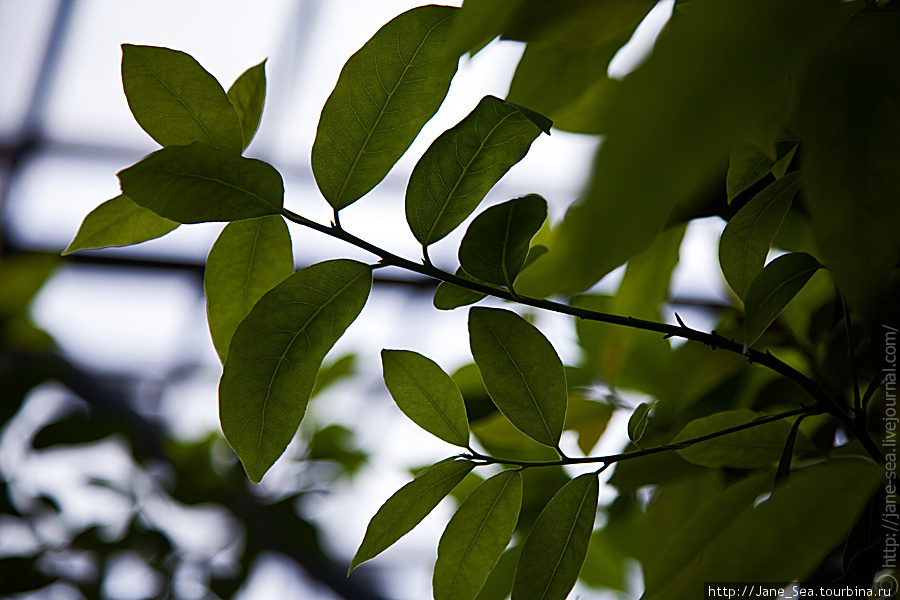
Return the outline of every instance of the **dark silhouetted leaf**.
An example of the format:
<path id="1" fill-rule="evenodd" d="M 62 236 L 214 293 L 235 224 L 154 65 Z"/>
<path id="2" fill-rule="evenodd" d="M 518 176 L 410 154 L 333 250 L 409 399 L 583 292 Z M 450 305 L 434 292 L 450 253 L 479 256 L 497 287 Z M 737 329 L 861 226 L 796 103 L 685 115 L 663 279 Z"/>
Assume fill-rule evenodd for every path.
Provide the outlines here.
<path id="1" fill-rule="evenodd" d="M 460 392 L 450 377 L 433 361 L 417 353 L 403 350 L 382 350 L 383 373 L 385 383 L 395 401 L 404 414 L 421 427 L 439 438 L 457 446 L 466 447 L 469 441 L 468 424 L 464 402 Z"/>
<path id="2" fill-rule="evenodd" d="M 598 503 L 599 485 L 596 473 L 588 473 L 575 478 L 565 485 L 549 502 L 539 516 L 524 544 L 517 569 L 512 595 L 513 600 L 564 600 L 574 586 L 586 555 L 594 523 Z"/>
<path id="3" fill-rule="evenodd" d="M 803 253 L 791 253 L 779 257 L 770 262 L 755 278 L 747 291 L 745 301 L 746 325 L 746 346 L 754 344 L 786 306 L 820 267 L 819 263 L 810 255 Z"/>
<path id="4" fill-rule="evenodd" d="M 228 351 L 228 347 L 235 330 L 258 300 L 267 292 L 293 273 L 293 258 L 291 238 L 284 220 L 278 214 L 264 217 L 233 222 L 226 225 L 213 246 L 207 259 L 204 275 L 204 287 L 207 300 L 207 313 L 213 342 L 220 359 L 224 362 Z"/>
<path id="5" fill-rule="evenodd" d="M 741 193 L 760 181 L 770 172 L 775 162 L 774 158 L 769 156 L 765 151 L 752 144 L 746 143 L 739 143 L 732 149 L 726 179 L 727 198 L 729 203 Z"/>
<path id="6" fill-rule="evenodd" d="M 518 471 L 508 470 L 490 478 L 469 494 L 448 524 L 440 540 L 433 578 L 433 591 L 435 600 L 473 600 L 478 593 L 509 542 L 515 528 L 522 502 L 522 476 Z"/>
<path id="7" fill-rule="evenodd" d="M 392 495 L 377 512 L 369 524 L 363 540 L 349 568 L 350 573 L 360 564 L 376 556 L 389 547 L 412 529 L 440 503 L 465 477 L 475 467 L 471 461 L 449 459 L 438 463 L 422 472 L 412 481 Z"/>
<path id="8" fill-rule="evenodd" d="M 441 239 L 463 222 L 475 209 L 487 193 L 511 167 L 524 157 L 533 141 L 542 131 L 549 132 L 550 122 L 537 114 L 492 96 L 485 96 L 470 114 L 457 125 L 444 133 L 426 150 L 411 174 L 406 194 L 406 217 L 413 234 L 424 247 Z"/>
<path id="9" fill-rule="evenodd" d="M 521 431 L 536 441 L 548 446 L 557 447 L 564 424 L 567 401 L 566 379 L 562 363 L 554 348 L 539 330 L 515 313 L 506 310 L 476 307 L 469 311 L 469 329 L 472 354 L 482 374 L 486 388 L 500 411 Z"/>
<path id="10" fill-rule="evenodd" d="M 709 513 L 696 513 L 696 521 L 685 523 L 693 527 L 685 538 L 687 555 L 675 554 L 684 567 L 669 564 L 666 571 L 650 580 L 659 582 L 662 586 L 657 592 L 644 595 L 650 600 L 689 598 L 708 581 L 761 581 L 787 583 L 808 577 L 831 550 L 845 538 L 883 476 L 883 468 L 870 462 L 850 459 L 829 461 L 794 471 L 790 481 L 764 502 L 745 504 L 755 491 L 750 481 L 732 487 L 739 498 L 709 507 Z M 745 508 L 735 515 L 740 506 Z"/>
<path id="11" fill-rule="evenodd" d="M 741 299 L 745 298 L 746 293 L 754 279 L 762 270 L 776 234 L 791 205 L 792 200 L 802 185 L 799 172 L 794 172 L 779 179 L 764 189 L 739 210 L 724 229 L 719 243 L 719 261 L 724 275 L 730 286 Z"/>
<path id="12" fill-rule="evenodd" d="M 214 148 L 204 143 L 196 142 L 186 146 L 168 147 L 153 153 L 118 174 L 123 192 L 136 203 L 164 217 L 180 223 L 191 223 L 240 220 L 280 213 L 283 203 L 284 188 L 281 176 L 271 165 L 261 161 L 242 157 L 235 151 L 225 148 Z"/>
<path id="13" fill-rule="evenodd" d="M 821 259 L 832 272 L 843 295 L 851 305 L 868 315 L 882 300 L 887 289 L 890 272 L 896 267 L 900 250 L 900 168 L 900 105 L 900 14 L 875 11 L 870 14 L 854 17 L 831 44 L 824 49 L 800 84 L 796 112 L 802 140 L 802 165 L 806 187 L 806 198 Z"/>
<path id="14" fill-rule="evenodd" d="M 415 8 L 398 16 L 385 25 L 358 51 L 348 60 L 342 70 L 335 88 L 323 107 L 312 152 L 312 168 L 317 183 L 324 197 L 334 209 L 339 210 L 353 203 L 380 182 L 412 142 L 443 101 L 456 70 L 457 61 L 444 59 L 444 46 L 456 8 L 432 5 Z"/>
<path id="15" fill-rule="evenodd" d="M 136 204 L 125 196 L 121 195 L 103 203 L 86 216 L 74 239 L 61 254 L 66 255 L 79 250 L 132 245 L 160 237 L 178 227 L 178 223 L 162 217 L 151 211 Z"/>
<path id="16" fill-rule="evenodd" d="M 546 220 L 548 203 L 539 195 L 528 195 L 489 208 L 475 218 L 470 225 L 460 245 L 458 254 L 461 267 L 472 276 L 486 282 L 511 288 L 528 255 L 531 240 Z"/>
<path id="17" fill-rule="evenodd" d="M 358 315 L 367 300 L 372 281 L 371 267 L 351 260 L 332 260 L 313 265 L 297 272 L 263 296 L 238 327 L 231 341 L 219 389 L 220 418 L 225 437 L 243 463 L 245 470 L 252 481 L 259 482 L 293 437 L 301 421 L 314 386 L 317 372 L 326 354 Z"/>
<path id="18" fill-rule="evenodd" d="M 227 97 L 234 107 L 238 115 L 241 126 L 243 138 L 242 150 L 246 148 L 252 140 L 259 126 L 264 106 L 266 94 L 266 87 L 265 60 L 244 72 L 228 90 Z"/>
<path id="19" fill-rule="evenodd" d="M 188 54 L 166 48 L 122 44 L 122 80 L 129 106 L 138 124 L 162 146 L 186 145 L 197 140 L 216 147 L 225 147 L 241 152 L 243 138 L 238 115 L 218 81 Z"/>

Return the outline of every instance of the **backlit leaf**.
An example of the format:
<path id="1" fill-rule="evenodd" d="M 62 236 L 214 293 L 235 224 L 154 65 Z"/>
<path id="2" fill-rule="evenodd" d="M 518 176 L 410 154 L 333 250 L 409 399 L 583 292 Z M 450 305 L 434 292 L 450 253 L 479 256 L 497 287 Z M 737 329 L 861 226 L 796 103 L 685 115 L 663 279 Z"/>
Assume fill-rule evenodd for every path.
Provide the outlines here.
<path id="1" fill-rule="evenodd" d="M 238 115 L 218 81 L 188 54 L 168 48 L 122 44 L 122 81 L 129 106 L 138 124 L 156 141 L 163 146 L 187 145 L 192 142 L 199 141 L 218 147 L 226 147 L 236 151 L 243 150 L 243 138 Z"/>
<path id="2" fill-rule="evenodd" d="M 802 140 L 801 154 L 806 190 L 806 198 L 821 258 L 834 275 L 841 292 L 851 305 L 868 316 L 881 302 L 888 288 L 891 271 L 896 267 L 900 250 L 900 168 L 900 67 L 900 14 L 874 11 L 853 18 L 815 60 L 809 72 L 800 82 L 796 112 Z"/>
<path id="3" fill-rule="evenodd" d="M 426 150 L 411 174 L 406 194 L 406 215 L 408 223 L 416 239 L 425 247 L 441 239 L 463 222 L 475 209 L 487 193 L 511 167 L 524 157 L 536 137 L 543 131 L 549 133 L 551 123 L 536 113 L 491 96 L 485 96 L 470 114 L 457 125 L 444 133 Z"/>
<path id="4" fill-rule="evenodd" d="M 599 485 L 596 473 L 588 473 L 577 477 L 566 484 L 549 502 L 540 514 L 524 544 L 517 569 L 512 595 L 512 600 L 564 600 L 574 586 L 586 555 L 594 523 L 598 503 Z"/>
<path id="5" fill-rule="evenodd" d="M 819 263 L 811 256 L 805 253 L 791 253 L 779 257 L 770 262 L 755 278 L 747 291 L 745 299 L 746 329 L 746 346 L 754 344 L 786 306 L 820 267 Z"/>
<path id="6" fill-rule="evenodd" d="M 204 287 L 207 300 L 207 312 L 213 343 L 220 358 L 224 363 L 232 336 L 239 324 L 263 295 L 293 273 L 293 257 L 291 239 L 285 221 L 278 214 L 264 217 L 233 222 L 226 225 L 209 253 L 204 273 Z"/>
<path id="7" fill-rule="evenodd" d="M 507 470 L 490 478 L 469 494 L 449 522 L 438 545 L 438 556 L 433 575 L 433 591 L 435 600 L 470 600 L 474 599 L 511 539 L 519 514 L 522 502 L 522 475 L 516 470 Z"/>
<path id="8" fill-rule="evenodd" d="M 774 465 L 779 461 L 791 430 L 791 425 L 785 421 L 776 421 L 694 444 L 678 451 L 682 458 L 694 464 L 712 468 L 728 467 L 735 468 L 756 468 Z M 674 443 L 698 437 L 747 423 L 764 416 L 745 409 L 720 412 L 691 421 L 674 439 Z M 802 451 L 810 451 L 813 447 L 811 441 L 801 435 L 795 448 Z"/>
<path id="9" fill-rule="evenodd" d="M 153 212 L 136 204 L 124 195 L 120 195 L 103 203 L 86 216 L 74 239 L 62 253 L 64 255 L 80 250 L 132 245 L 160 237 L 178 227 L 178 223 L 159 216 Z"/>
<path id="10" fill-rule="evenodd" d="M 461 242 L 458 255 L 461 267 L 474 277 L 496 285 L 506 285 L 509 289 L 526 261 L 531 240 L 546 220 L 548 203 L 540 196 L 532 194 L 490 207 L 473 220 Z"/>
<path id="11" fill-rule="evenodd" d="M 266 92 L 265 60 L 247 70 L 236 80 L 227 93 L 227 97 L 234 107 L 238 115 L 242 131 L 243 141 L 242 149 L 246 149 L 258 129 L 264 107 Z"/>
<path id="12" fill-rule="evenodd" d="M 636 407 L 629 420 L 627 430 L 629 438 L 636 446 L 646 430 L 648 415 L 654 403 L 645 402 L 640 404 Z"/>
<path id="13" fill-rule="evenodd" d="M 118 174 L 123 193 L 136 203 L 164 217 L 180 223 L 240 220 L 280 213 L 283 202 L 284 187 L 281 175 L 270 165 L 261 161 L 242 157 L 238 152 L 225 148 L 214 148 L 199 141 L 189 145 L 168 147 L 153 153 Z"/>
<path id="14" fill-rule="evenodd" d="M 440 503 L 465 477 L 474 467 L 473 462 L 457 459 L 449 459 L 438 463 L 418 474 L 416 478 L 392 495 L 377 512 L 368 525 L 364 538 L 349 568 L 350 573 L 360 564 L 376 556 L 389 547 L 412 529 Z"/>
<path id="15" fill-rule="evenodd" d="M 476 307 L 469 311 L 469 329 L 472 354 L 482 374 L 486 388 L 497 407 L 518 429 L 536 441 L 557 448 L 565 420 L 567 393 L 565 373 L 562 363 L 554 348 L 539 330 L 515 313 L 506 310 Z"/>
<path id="16" fill-rule="evenodd" d="M 457 446 L 466 447 L 469 441 L 468 421 L 462 395 L 451 378 L 433 361 L 417 353 L 403 350 L 385 350 L 381 352 L 382 357 L 384 380 L 387 387 L 401 411 L 414 422 L 427 431 L 441 439 Z"/>
<path id="17" fill-rule="evenodd" d="M 776 234 L 791 205 L 792 200 L 802 185 L 799 172 L 794 172 L 777 180 L 765 188 L 738 211 L 725 228 L 722 234 L 719 246 L 719 261 L 724 275 L 730 286 L 740 298 L 745 298 L 747 291 L 757 274 L 762 270 Z"/>
<path id="18" fill-rule="evenodd" d="M 760 181 L 770 172 L 775 162 L 774 158 L 769 156 L 765 151 L 752 144 L 744 143 L 738 143 L 731 151 L 726 180 L 727 199 L 729 203 L 741 193 Z"/>
<path id="19" fill-rule="evenodd" d="M 452 310 L 459 307 L 475 303 L 483 299 L 486 295 L 482 293 L 467 289 L 448 282 L 441 282 L 436 289 L 433 301 L 435 308 L 442 310 Z M 476 280 L 461 268 L 458 268 L 455 274 L 460 277 L 472 280 Z"/>
<path id="20" fill-rule="evenodd" d="M 398 16 L 385 25 L 345 63 L 334 90 L 324 105 L 312 151 L 312 169 L 319 188 L 330 205 L 337 210 L 352 204 L 378 184 L 409 146 L 443 101 L 457 66 L 457 60 L 445 60 L 444 47 L 456 8 L 432 5 L 415 8 Z"/>
<path id="21" fill-rule="evenodd" d="M 261 298 L 234 332 L 219 388 L 219 409 L 221 423 L 226 439 L 241 460 L 250 479 L 257 483 L 289 444 L 300 424 L 314 386 L 317 372 L 326 354 L 358 315 L 367 300 L 372 281 L 371 267 L 352 260 L 332 260 L 316 264 L 296 272 Z"/>

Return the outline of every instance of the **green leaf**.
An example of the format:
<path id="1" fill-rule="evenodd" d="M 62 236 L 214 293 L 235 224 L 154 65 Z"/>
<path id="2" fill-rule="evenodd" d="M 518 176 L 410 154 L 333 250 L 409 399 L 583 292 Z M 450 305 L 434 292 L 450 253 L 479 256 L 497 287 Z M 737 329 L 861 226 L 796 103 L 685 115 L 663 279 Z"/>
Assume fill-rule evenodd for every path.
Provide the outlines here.
<path id="1" fill-rule="evenodd" d="M 461 393 L 450 377 L 434 362 L 418 353 L 402 350 L 385 350 L 381 352 L 385 384 L 401 411 L 414 422 L 427 431 L 441 439 L 457 446 L 466 447 L 469 442 L 468 424 L 465 407 Z"/>
<path id="2" fill-rule="evenodd" d="M 712 468 L 728 467 L 749 469 L 773 465 L 779 461 L 792 427 L 784 420 L 770 423 L 747 429 L 694 444 L 678 451 L 682 458 L 694 464 Z M 674 439 L 673 443 L 699 437 L 747 423 L 765 416 L 746 409 L 740 409 L 720 412 L 691 421 Z M 806 452 L 813 450 L 812 442 L 801 437 L 798 449 Z"/>
<path id="3" fill-rule="evenodd" d="M 842 295 L 868 318 L 886 296 L 891 272 L 896 267 L 900 250 L 900 168 L 900 67 L 900 15 L 875 11 L 853 18 L 813 62 L 812 66 L 800 81 L 796 111 L 802 142 L 802 165 L 806 187 L 806 198 L 821 258 L 834 275 Z"/>
<path id="4" fill-rule="evenodd" d="M 452 310 L 459 307 L 469 305 L 479 301 L 486 297 L 485 294 L 464 288 L 448 282 L 441 282 L 436 289 L 433 301 L 435 308 L 442 310 Z M 477 281 L 460 267 L 454 272 L 458 276 L 468 280 Z"/>
<path id="5" fill-rule="evenodd" d="M 480 50 L 501 33 L 523 0 L 465 0 L 461 9 L 455 18 L 446 47 L 447 57 L 455 60 L 459 56 L 467 52 L 474 54 Z"/>
<path id="6" fill-rule="evenodd" d="M 177 223 L 159 216 L 153 212 L 136 204 L 124 195 L 120 195 L 103 203 L 86 216 L 74 239 L 62 253 L 63 256 L 79 250 L 132 245 L 160 237 L 179 227 Z"/>
<path id="7" fill-rule="evenodd" d="M 316 264 L 296 272 L 261 298 L 238 327 L 231 341 L 219 389 L 220 420 L 226 439 L 241 460 L 250 479 L 257 483 L 289 444 L 300 424 L 314 386 L 317 372 L 326 354 L 358 315 L 367 300 L 372 281 L 371 267 L 352 260 L 332 260 Z"/>
<path id="8" fill-rule="evenodd" d="M 265 67 L 266 59 L 245 71 L 233 84 L 227 93 L 227 97 L 234 107 L 239 119 L 242 131 L 243 140 L 242 149 L 246 149 L 253 138 L 258 128 L 264 107 L 266 92 L 266 80 Z"/>
<path id="9" fill-rule="evenodd" d="M 738 211 L 725 228 L 722 234 L 719 246 L 719 261 L 724 275 L 730 286 L 740 298 L 744 299 L 752 282 L 762 269 L 775 236 L 791 205 L 792 200 L 802 185 L 799 172 L 794 172 L 779 179 L 765 188 Z"/>
<path id="10" fill-rule="evenodd" d="M 551 123 L 537 114 L 492 96 L 485 96 L 470 114 L 457 125 L 444 133 L 427 149 L 411 173 L 406 195 L 406 219 L 417 240 L 426 247 L 444 237 L 464 221 L 475 209 L 487 193 L 511 167 L 524 157 L 533 142 L 542 131 L 549 133 Z"/>
<path id="11" fill-rule="evenodd" d="M 458 254 L 461 267 L 469 274 L 486 282 L 511 288 L 528 255 L 531 240 L 547 218 L 547 203 L 542 197 L 532 194 L 490 207 L 473 220 L 461 242 Z"/>
<path id="12" fill-rule="evenodd" d="M 500 411 L 521 431 L 539 443 L 556 448 L 564 425 L 567 401 L 567 391 L 565 373 L 562 363 L 554 348 L 539 330 L 515 313 L 506 310 L 476 307 L 469 311 L 469 329 L 472 354 L 482 374 L 486 388 Z"/>
<path id="13" fill-rule="evenodd" d="M 138 124 L 161 146 L 178 146 L 200 141 L 216 147 L 226 147 L 239 152 L 243 147 L 241 125 L 235 110 L 218 81 L 188 54 L 166 48 L 122 44 L 122 81 L 128 104 Z"/>
<path id="14" fill-rule="evenodd" d="M 654 403 L 650 402 L 645 402 L 640 404 L 636 407 L 629 420 L 627 428 L 629 439 L 637 446 L 646 429 L 649 413 L 652 408 Z"/>
<path id="15" fill-rule="evenodd" d="M 746 345 L 750 346 L 758 340 L 769 326 L 820 267 L 819 263 L 811 256 L 805 253 L 791 253 L 779 257 L 770 262 L 756 277 L 746 293 L 745 303 L 746 325 Z"/>
<path id="16" fill-rule="evenodd" d="M 281 176 L 271 165 L 258 160 L 245 158 L 229 148 L 214 148 L 199 141 L 189 145 L 168 147 L 153 153 L 118 174 L 123 193 L 136 203 L 164 217 L 180 223 L 194 223 L 214 221 L 233 221 L 280 213 L 283 203 L 284 188 Z"/>
<path id="17" fill-rule="evenodd" d="M 646 593 L 648 600 L 691 597 L 707 581 L 763 581 L 783 584 L 807 578 L 829 553 L 845 538 L 883 477 L 883 468 L 870 462 L 851 459 L 837 459 L 797 470 L 786 485 L 763 503 L 745 502 L 754 495 L 753 482 L 741 483 L 725 491 L 720 504 L 710 506 L 710 513 L 697 512 L 694 519 L 686 523 L 684 550 L 689 553 L 679 558 L 689 561 L 678 571 L 669 566 L 666 571 L 648 579 L 648 583 L 658 581 L 664 586 L 655 593 Z M 725 499 L 732 491 L 741 498 Z M 744 507 L 735 517 L 735 508 Z"/>
<path id="18" fill-rule="evenodd" d="M 457 67 L 457 60 L 445 60 L 444 47 L 456 8 L 430 5 L 412 9 L 398 16 L 382 27 L 361 49 L 349 58 L 342 70 L 335 88 L 323 107 L 312 152 L 312 168 L 317 183 L 324 197 L 336 211 L 353 203 L 380 182 L 413 141 L 422 127 L 433 115 L 443 101 Z"/>
<path id="19" fill-rule="evenodd" d="M 598 502 L 599 486 L 597 473 L 586 473 L 570 481 L 550 500 L 538 518 L 524 544 L 517 569 L 512 595 L 512 600 L 564 600 L 574 586 L 586 555 L 594 523 Z"/>
<path id="20" fill-rule="evenodd" d="M 806 0 L 788 4 L 779 0 L 738 0 L 726 4 L 712 0 L 692 0 L 690 15 L 674 15 L 645 63 L 609 91 L 608 101 L 602 103 L 605 138 L 595 160 L 592 180 L 580 204 L 572 207 L 559 227 L 549 254 L 518 278 L 521 293 L 543 297 L 555 293 L 579 293 L 649 245 L 668 224 L 674 208 L 689 213 L 706 197 L 711 180 L 718 177 L 732 147 L 753 131 L 782 122 L 787 113 L 786 84 L 791 72 L 833 26 L 834 2 Z"/>
<path id="21" fill-rule="evenodd" d="M 213 343 L 220 358 L 224 363 L 232 336 L 239 324 L 263 295 L 293 273 L 293 257 L 291 239 L 285 221 L 278 214 L 264 217 L 232 222 L 223 229 L 208 256 L 204 273 L 204 288 L 207 301 L 207 312 Z"/>
<path id="22" fill-rule="evenodd" d="M 416 478 L 392 495 L 379 509 L 368 525 L 364 538 L 351 563 L 348 574 L 360 564 L 378 555 L 415 527 L 426 516 L 456 487 L 475 466 L 471 461 L 456 459 L 447 459 L 436 464 L 418 474 Z"/>
<path id="23" fill-rule="evenodd" d="M 522 476 L 517 470 L 507 470 L 490 478 L 473 491 L 461 505 L 448 524 L 438 544 L 438 556 L 433 573 L 433 591 L 435 600 L 473 600 L 478 593 L 509 542 L 515 528 L 522 502 Z"/>
<path id="24" fill-rule="evenodd" d="M 735 145 L 731 152 L 726 179 L 727 198 L 729 203 L 741 193 L 760 181 L 769 174 L 775 162 L 774 158 L 770 157 L 765 151 L 752 144 L 746 143 L 740 143 Z"/>
<path id="25" fill-rule="evenodd" d="M 579 390 L 570 390 L 569 395 L 564 430 L 573 431 L 578 434 L 578 446 L 584 454 L 588 455 L 606 429 L 613 414 L 613 405 L 604 402 L 589 400 L 583 397 Z"/>

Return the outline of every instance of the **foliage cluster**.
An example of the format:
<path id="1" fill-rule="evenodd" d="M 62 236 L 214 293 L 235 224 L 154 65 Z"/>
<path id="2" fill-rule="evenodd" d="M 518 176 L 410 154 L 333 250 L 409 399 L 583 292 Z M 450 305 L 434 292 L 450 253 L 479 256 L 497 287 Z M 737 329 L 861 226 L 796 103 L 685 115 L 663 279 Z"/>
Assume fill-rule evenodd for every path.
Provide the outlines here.
<path id="1" fill-rule="evenodd" d="M 560 3 L 469 1 L 460 9 L 429 5 L 405 12 L 386 24 L 348 60 L 322 112 L 311 156 L 315 179 L 334 216 L 332 224 L 317 223 L 284 207 L 284 184 L 275 167 L 243 155 L 260 122 L 265 94 L 264 63 L 250 69 L 227 91 L 188 54 L 164 48 L 123 45 L 122 79 L 134 119 L 162 148 L 118 174 L 123 194 L 90 213 L 68 251 L 142 242 L 189 223 L 228 221 L 208 256 L 205 279 L 210 330 L 224 367 L 219 392 L 222 431 L 252 481 L 259 482 L 297 433 L 324 357 L 367 304 L 375 269 L 397 267 L 438 279 L 434 306 L 449 311 L 491 297 L 573 316 L 585 360 L 566 366 L 540 329 L 515 311 L 484 307 L 469 308 L 468 328 L 475 369 L 449 374 L 428 358 L 408 349 L 382 351 L 385 384 L 400 410 L 419 426 L 459 449 L 396 492 L 374 516 L 350 569 L 388 549 L 466 479 L 468 491 L 439 542 L 433 582 L 435 599 L 565 599 L 579 577 L 588 584 L 625 590 L 627 558 L 641 561 L 646 599 L 696 597 L 704 582 L 762 580 L 872 583 L 882 568 L 885 537 L 877 522 L 890 502 L 895 460 L 892 423 L 895 374 L 884 369 L 897 317 L 900 204 L 900 18 L 889 4 L 789 1 L 679 2 L 646 63 L 620 81 L 606 76 L 607 65 L 655 3 L 585 0 Z M 435 139 L 412 170 L 405 197 L 406 221 L 424 251 L 421 263 L 398 256 L 343 229 L 339 215 L 377 186 L 440 107 L 463 52 L 475 52 L 497 36 L 527 43 L 507 98 L 484 97 L 465 119 Z M 428 249 L 470 218 L 493 186 L 552 125 L 560 129 L 603 136 L 589 187 L 560 223 L 547 224 L 547 201 L 529 194 L 490 207 L 472 218 L 458 250 L 459 270 L 450 274 L 432 265 Z M 719 245 L 719 265 L 735 296 L 712 333 L 658 320 L 687 222 L 713 215 L 728 221 Z M 376 263 L 332 259 L 294 271 L 286 220 L 372 252 Z M 611 457 L 589 455 L 614 410 L 622 408 L 617 390 L 639 391 L 651 399 L 635 408 L 628 426 L 630 448 Z M 613 465 L 618 498 L 604 509 L 607 524 L 595 530 L 600 473 Z M 627 261 L 624 278 L 615 296 L 585 292 L 605 275 Z M 576 431 L 584 457 L 564 455 L 559 441 L 564 430 Z M 599 381 L 613 391 L 606 399 L 591 398 L 586 390 Z M 589 465 L 589 471 L 570 479 L 565 465 Z M 475 473 L 492 464 L 503 468 L 485 479 Z M 689 343 L 673 348 L 665 338 L 685 338 Z M 787 252 L 766 263 L 773 246 Z"/>

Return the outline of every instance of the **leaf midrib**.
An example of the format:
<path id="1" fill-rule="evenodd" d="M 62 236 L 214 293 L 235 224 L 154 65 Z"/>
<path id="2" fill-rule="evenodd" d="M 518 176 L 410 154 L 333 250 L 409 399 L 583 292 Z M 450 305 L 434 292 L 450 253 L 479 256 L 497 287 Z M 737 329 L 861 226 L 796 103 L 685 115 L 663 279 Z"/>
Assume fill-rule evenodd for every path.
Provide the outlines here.
<path id="1" fill-rule="evenodd" d="M 276 210 L 276 213 L 281 213 L 282 207 L 277 205 L 256 193 L 244 187 L 232 184 L 220 179 L 194 173 L 187 173 L 181 172 L 171 169 L 160 167 L 149 167 L 147 171 L 156 171 L 188 178 L 198 179 L 221 185 L 243 193 L 267 205 Z"/>
<path id="2" fill-rule="evenodd" d="M 493 134 L 506 120 L 519 113 L 518 111 L 513 111 L 500 119 L 490 130 L 481 141 L 477 149 L 464 167 L 453 186 L 447 195 L 436 217 L 433 221 L 425 240 L 422 246 L 427 246 L 432 243 L 431 239 L 437 226 L 440 222 L 449 205 L 451 200 L 462 181 L 468 173 L 470 167 L 483 150 L 487 141 Z"/>
<path id="3" fill-rule="evenodd" d="M 510 362 L 515 368 L 521 379 L 530 399 L 541 420 L 541 422 L 546 430 L 551 441 L 555 439 L 548 422 L 523 372 L 519 367 L 517 363 L 512 357 L 506 346 L 488 322 L 483 317 L 481 320 L 503 350 Z"/>
<path id="4" fill-rule="evenodd" d="M 447 19 L 452 17 L 449 16 L 442 19 L 433 25 L 423 37 L 412 56 L 405 66 L 396 83 L 390 91 L 387 98 L 383 104 L 374 123 L 367 133 L 366 137 L 361 145 L 347 174 L 335 200 L 336 205 L 340 208 L 342 199 L 348 187 L 352 177 L 365 150 L 386 111 L 387 106 L 389 105 L 397 90 L 403 82 L 407 72 L 426 43 L 432 32 Z"/>
<path id="5" fill-rule="evenodd" d="M 459 431 L 455 428 L 448 418 L 424 387 L 420 384 L 417 378 L 398 360 L 391 358 L 408 376 L 415 384 L 416 386 L 428 400 L 443 420 L 449 429 L 459 437 L 460 445 L 465 445 L 468 440 L 463 438 Z"/>
<path id="6" fill-rule="evenodd" d="M 553 568 L 550 572 L 550 576 L 545 587 L 538 600 L 543 600 L 546 596 L 549 589 L 557 573 L 564 554 L 568 548 L 573 534 L 585 503 L 595 481 L 591 480 L 588 485 L 573 519 L 572 524 L 566 537 L 565 543 Z"/>
<path id="7" fill-rule="evenodd" d="M 199 117 L 187 103 L 148 65 L 144 61 L 140 56 L 136 56 L 138 60 L 145 69 L 183 106 L 212 142 L 213 146 L 218 147 L 221 146 L 215 138 L 202 122 Z"/>
<path id="8" fill-rule="evenodd" d="M 271 389 L 277 376 L 278 371 L 286 356 L 300 335 L 318 315 L 338 297 L 359 280 L 369 270 L 368 267 L 361 271 L 347 283 L 338 290 L 316 309 L 313 313 L 294 334 L 286 346 L 278 360 L 267 385 L 266 392 L 260 412 L 261 412 L 260 432 L 257 444 L 257 457 L 261 456 L 262 452 L 261 449 L 265 427 L 266 415 L 266 408 L 269 400 L 272 396 Z"/>

